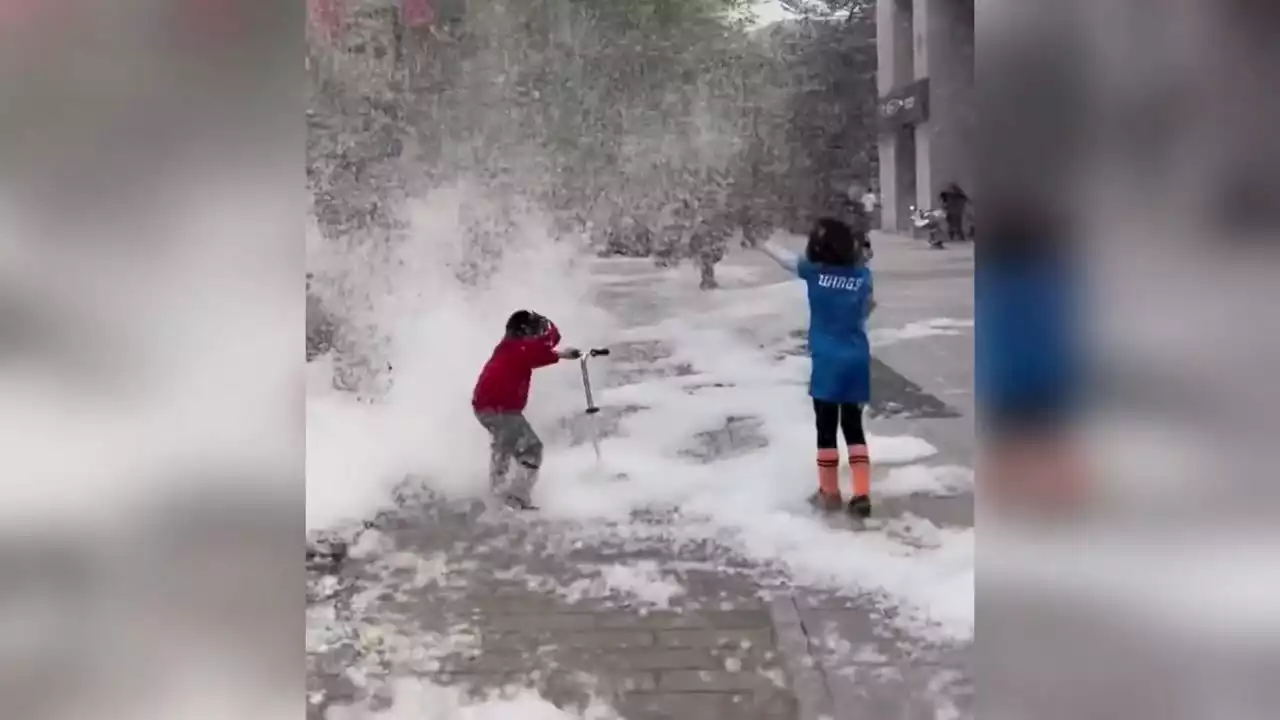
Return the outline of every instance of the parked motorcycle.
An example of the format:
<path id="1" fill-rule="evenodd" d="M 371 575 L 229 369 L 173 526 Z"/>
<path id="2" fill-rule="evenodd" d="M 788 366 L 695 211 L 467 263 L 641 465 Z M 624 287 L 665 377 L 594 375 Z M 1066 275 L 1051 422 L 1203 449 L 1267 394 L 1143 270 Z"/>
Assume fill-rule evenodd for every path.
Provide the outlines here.
<path id="1" fill-rule="evenodd" d="M 931 248 L 940 249 L 944 248 L 945 226 L 946 219 L 944 211 L 940 209 L 922 209 L 911 206 L 912 225 L 918 236 L 921 232 L 925 233 Z"/>

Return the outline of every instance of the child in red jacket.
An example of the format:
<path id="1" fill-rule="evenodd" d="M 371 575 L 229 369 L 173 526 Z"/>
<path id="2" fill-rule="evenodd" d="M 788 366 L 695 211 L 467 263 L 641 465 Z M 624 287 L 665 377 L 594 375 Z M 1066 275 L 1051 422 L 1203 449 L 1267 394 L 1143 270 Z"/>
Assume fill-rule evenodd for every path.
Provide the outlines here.
<path id="1" fill-rule="evenodd" d="M 531 494 L 542 459 L 542 443 L 523 415 L 527 402 L 533 370 L 554 364 L 562 359 L 578 359 L 582 354 L 574 348 L 555 349 L 561 339 L 558 330 L 550 320 L 531 311 L 521 310 L 512 314 L 506 325 L 505 335 L 482 370 L 473 393 L 473 409 L 479 421 L 492 436 L 490 473 L 491 490 L 504 495 L 508 505 L 517 509 L 532 509 Z M 513 458 L 520 466 L 514 480 L 508 485 L 506 478 L 509 466 Z"/>

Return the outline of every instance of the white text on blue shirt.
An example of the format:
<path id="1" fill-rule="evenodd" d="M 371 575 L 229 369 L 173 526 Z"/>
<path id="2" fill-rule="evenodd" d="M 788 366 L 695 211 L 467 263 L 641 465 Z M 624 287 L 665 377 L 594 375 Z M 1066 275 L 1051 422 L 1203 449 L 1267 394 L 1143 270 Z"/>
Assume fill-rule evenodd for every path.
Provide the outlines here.
<path id="1" fill-rule="evenodd" d="M 864 279 L 860 277 L 850 277 L 820 273 L 817 279 L 819 287 L 852 291 L 856 291 L 860 289 Z"/>

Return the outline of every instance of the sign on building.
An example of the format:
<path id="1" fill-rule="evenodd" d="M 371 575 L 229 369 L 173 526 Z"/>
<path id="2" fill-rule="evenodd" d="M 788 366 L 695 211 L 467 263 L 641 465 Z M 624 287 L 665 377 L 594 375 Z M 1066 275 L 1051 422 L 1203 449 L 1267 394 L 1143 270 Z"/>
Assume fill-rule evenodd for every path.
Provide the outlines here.
<path id="1" fill-rule="evenodd" d="M 929 100 L 929 80 L 926 78 L 896 89 L 881 99 L 879 107 L 881 133 L 892 133 L 900 128 L 920 125 L 928 120 Z"/>

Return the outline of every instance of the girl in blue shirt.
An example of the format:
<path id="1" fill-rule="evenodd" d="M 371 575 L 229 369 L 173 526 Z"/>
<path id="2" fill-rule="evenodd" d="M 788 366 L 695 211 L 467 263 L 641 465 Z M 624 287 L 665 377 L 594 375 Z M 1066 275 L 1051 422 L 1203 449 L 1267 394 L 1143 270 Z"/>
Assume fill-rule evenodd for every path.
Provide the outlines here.
<path id="1" fill-rule="evenodd" d="M 871 271 L 864 262 L 865 237 L 837 218 L 821 218 L 812 227 L 803 259 L 766 242 L 760 249 L 806 283 L 810 315 L 809 344 L 811 359 L 810 394 L 812 398 L 817 432 L 817 457 L 819 488 L 810 501 L 824 510 L 836 510 L 842 506 L 838 477 L 840 460 L 838 433 L 844 431 L 854 488 L 848 511 L 861 517 L 870 516 L 870 470 L 868 450 L 862 422 L 863 406 L 870 400 L 870 351 L 865 322 L 875 306 Z"/>

